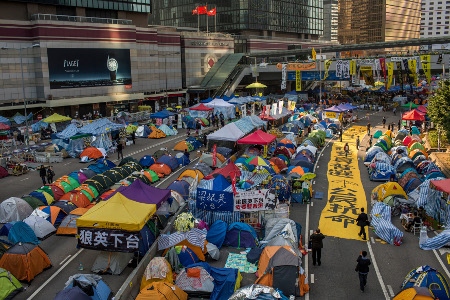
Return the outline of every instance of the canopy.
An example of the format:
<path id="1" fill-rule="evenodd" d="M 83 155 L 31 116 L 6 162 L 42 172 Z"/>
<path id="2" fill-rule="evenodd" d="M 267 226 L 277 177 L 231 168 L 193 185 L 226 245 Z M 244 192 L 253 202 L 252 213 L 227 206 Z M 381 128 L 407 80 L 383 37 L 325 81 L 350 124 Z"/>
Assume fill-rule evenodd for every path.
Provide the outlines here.
<path id="1" fill-rule="evenodd" d="M 258 82 L 253 82 L 255 83 L 252 83 L 246 86 L 246 88 L 250 89 L 251 88 L 267 88 L 267 86 L 263 84 Z"/>
<path id="2" fill-rule="evenodd" d="M 207 136 L 208 141 L 209 140 L 214 140 L 231 141 L 235 142 L 245 135 L 244 134 L 234 123 L 230 123 L 218 130 Z"/>
<path id="3" fill-rule="evenodd" d="M 44 119 L 43 118 L 43 122 L 48 123 L 57 123 L 61 122 L 68 121 L 72 120 L 72 118 L 68 117 L 55 113 L 54 114 Z"/>
<path id="4" fill-rule="evenodd" d="M 121 186 L 109 197 L 113 197 L 117 193 L 119 193 L 131 200 L 142 203 L 151 204 L 156 204 L 158 208 L 164 200 L 165 202 L 170 196 L 172 192 L 168 189 L 159 189 L 148 185 L 142 182 L 141 180 L 137 179 L 131 185 L 127 186 Z"/>
<path id="5" fill-rule="evenodd" d="M 252 144 L 263 145 L 267 145 L 274 141 L 277 138 L 274 135 L 266 133 L 262 130 L 258 130 L 253 133 L 237 141 L 239 145 L 240 144 Z"/>
<path id="6" fill-rule="evenodd" d="M 210 111 L 214 109 L 209 107 L 208 107 L 202 103 L 198 105 L 193 107 L 189 108 L 190 110 L 201 111 Z"/>
<path id="7" fill-rule="evenodd" d="M 77 227 L 91 227 L 108 229 L 114 226 L 113 228 L 129 231 L 140 231 L 153 214 L 156 212 L 156 205 L 140 203 L 129 199 L 120 193 L 117 193 L 107 201 L 101 202 L 96 205 L 87 212 L 84 215 L 77 219 Z"/>
<path id="8" fill-rule="evenodd" d="M 167 118 L 171 116 L 174 116 L 175 114 L 166 110 L 164 110 L 159 112 L 158 112 L 150 115 L 151 118 L 157 118 L 162 119 Z"/>
<path id="9" fill-rule="evenodd" d="M 234 105 L 227 102 L 225 100 L 216 98 L 217 99 L 215 99 L 208 103 L 206 103 L 206 106 L 209 107 L 213 108 L 216 107 L 233 107 L 234 109 Z"/>
<path id="10" fill-rule="evenodd" d="M 402 115 L 402 120 L 414 120 L 423 121 L 425 120 L 425 116 L 416 110 L 412 110 L 408 112 L 407 112 Z"/>
<path id="11" fill-rule="evenodd" d="M 450 179 L 447 179 L 443 180 L 432 180 L 431 183 L 435 186 L 437 190 L 448 193 L 450 193 Z"/>

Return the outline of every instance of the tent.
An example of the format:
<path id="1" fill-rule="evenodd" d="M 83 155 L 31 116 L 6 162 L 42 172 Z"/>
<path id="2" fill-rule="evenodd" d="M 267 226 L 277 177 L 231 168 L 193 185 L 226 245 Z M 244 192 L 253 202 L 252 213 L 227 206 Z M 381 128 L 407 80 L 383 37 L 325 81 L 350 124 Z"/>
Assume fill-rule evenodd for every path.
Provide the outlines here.
<path id="1" fill-rule="evenodd" d="M 167 189 L 175 191 L 185 199 L 188 199 L 189 197 L 189 192 L 190 184 L 183 180 L 174 180 L 167 188 Z"/>
<path id="2" fill-rule="evenodd" d="M 54 300 L 91 300 L 92 298 L 85 293 L 80 287 L 77 286 L 69 288 L 66 288 L 56 294 Z"/>
<path id="3" fill-rule="evenodd" d="M 200 170 L 192 168 L 191 168 L 184 170 L 179 176 L 177 179 L 180 180 L 185 180 L 186 177 L 190 178 L 193 180 L 197 180 L 197 183 L 201 181 L 204 177 L 204 175 Z"/>
<path id="4" fill-rule="evenodd" d="M 230 141 L 235 142 L 244 136 L 244 134 L 234 123 L 230 123 L 218 130 L 206 136 L 208 140 L 226 141 Z"/>
<path id="5" fill-rule="evenodd" d="M 0 259 L 0 268 L 3 268 L 11 272 L 18 280 L 30 282 L 32 280 L 43 271 L 51 266 L 50 260 L 45 252 L 37 245 L 29 243 L 18 243 L 6 251 Z"/>
<path id="6" fill-rule="evenodd" d="M 159 177 L 161 177 L 166 176 L 171 174 L 171 169 L 168 165 L 161 163 L 156 163 L 152 165 L 151 165 L 149 169 L 157 173 Z"/>
<path id="7" fill-rule="evenodd" d="M 396 182 L 388 182 L 384 184 L 382 184 L 374 188 L 371 193 L 372 195 L 372 199 L 380 201 L 383 201 L 386 197 L 391 196 L 399 196 L 403 198 L 408 199 L 408 198 L 402 187 Z"/>
<path id="8" fill-rule="evenodd" d="M 219 153 L 216 153 L 216 162 L 214 166 L 214 164 L 213 153 L 203 152 L 199 159 L 198 163 L 203 163 L 210 167 L 214 167 L 219 168 L 223 166 L 223 164 L 226 160 L 224 156 Z"/>
<path id="9" fill-rule="evenodd" d="M 174 128 L 168 126 L 164 124 L 163 124 L 158 127 L 159 131 L 160 130 L 167 136 L 173 136 L 178 134 L 178 131 Z"/>
<path id="10" fill-rule="evenodd" d="M 394 296 L 393 300 L 432 300 L 436 299 L 427 287 L 421 287 L 413 286 L 415 287 L 408 288 L 401 291 L 395 296 Z"/>
<path id="11" fill-rule="evenodd" d="M 168 200 L 170 196 L 170 189 L 161 189 L 150 186 L 144 183 L 140 180 L 135 180 L 132 184 L 127 187 L 123 186 L 117 189 L 112 196 L 119 193 L 126 197 L 126 198 L 137 202 L 149 204 L 155 204 L 158 209 L 161 205 L 161 203 Z"/>
<path id="12" fill-rule="evenodd" d="M 434 188 L 442 192 L 449 193 L 450 193 L 450 179 L 446 179 L 442 180 L 432 180 L 431 183 Z"/>
<path id="13" fill-rule="evenodd" d="M 181 166 L 185 166 L 189 165 L 191 161 L 190 160 L 183 152 L 180 152 L 176 154 L 175 157 L 176 158 L 179 165 Z"/>
<path id="14" fill-rule="evenodd" d="M 97 256 L 92 266 L 91 271 L 98 274 L 105 274 L 120 275 L 125 268 L 133 257 L 133 253 L 111 252 L 101 251 Z"/>
<path id="15" fill-rule="evenodd" d="M 149 129 L 151 129 L 151 133 L 148 136 L 148 138 L 156 138 L 154 139 L 165 138 L 166 136 L 166 135 L 163 131 L 159 129 L 154 126 L 153 126 Z"/>
<path id="16" fill-rule="evenodd" d="M 5 223 L 13 221 L 20 221 L 24 219 L 30 215 L 33 211 L 32 207 L 24 200 L 20 198 L 15 197 L 11 197 L 0 203 L 0 223 Z"/>
<path id="17" fill-rule="evenodd" d="M 87 147 L 87 148 L 83 150 L 84 151 L 80 153 L 80 157 L 87 157 L 90 159 L 98 159 L 104 156 L 103 155 L 103 154 L 98 148 L 94 147 Z"/>
<path id="18" fill-rule="evenodd" d="M 149 167 L 153 164 L 155 163 L 155 159 L 150 155 L 145 155 L 139 160 L 139 164 L 143 167 Z"/>
<path id="19" fill-rule="evenodd" d="M 52 204 L 52 206 L 54 206 L 58 207 L 64 212 L 67 214 L 68 214 L 72 211 L 77 208 L 77 206 L 68 201 L 65 201 L 60 199 L 60 200 Z"/>
<path id="20" fill-rule="evenodd" d="M 211 243 L 218 247 L 220 249 L 222 246 L 226 236 L 227 228 L 228 227 L 227 223 L 221 220 L 216 220 L 211 226 L 207 233 L 206 240 Z"/>
<path id="21" fill-rule="evenodd" d="M 39 244 L 40 243 L 36 235 L 33 230 L 29 225 L 22 221 L 14 221 L 6 224 L 0 229 L 0 236 L 7 236 L 8 240 L 11 244 L 15 244 L 20 242 L 25 243 Z"/>
<path id="22" fill-rule="evenodd" d="M 30 215 L 30 216 L 23 220 L 23 222 L 27 224 L 33 231 L 35 233 L 36 237 L 40 239 L 44 239 L 46 238 L 55 232 L 56 232 L 56 229 L 50 222 L 43 218 L 38 216 Z"/>
<path id="23" fill-rule="evenodd" d="M 282 297 L 278 291 L 271 287 L 263 285 L 257 284 L 253 284 L 237 289 L 235 292 L 228 300 L 247 300 L 252 299 L 248 297 L 252 297 L 253 299 L 266 300 L 275 300 L 282 299 Z"/>
<path id="24" fill-rule="evenodd" d="M 43 212 L 47 215 L 46 220 L 50 222 L 53 226 L 58 227 L 61 222 L 65 217 L 67 215 L 61 208 L 51 205 L 53 206 L 41 206 L 36 209 L 32 212 L 33 215 L 42 216 L 42 212 Z"/>
<path id="25" fill-rule="evenodd" d="M 416 286 L 417 287 L 424 287 L 429 289 L 433 296 L 439 299 L 450 299 L 450 287 L 446 279 L 440 272 L 433 268 L 427 265 L 424 265 L 412 270 L 409 274 L 407 274 L 401 286 L 402 290 L 405 289 Z"/>
<path id="26" fill-rule="evenodd" d="M 100 202 L 79 218 L 76 221 L 77 227 L 102 228 L 106 229 L 110 228 L 108 224 L 113 220 L 117 229 L 128 231 L 140 231 L 153 214 L 156 212 L 156 205 L 140 203 L 129 199 L 119 193 L 117 193 L 107 201 Z"/>
<path id="27" fill-rule="evenodd" d="M 26 196 L 22 196 L 21 198 L 27 202 L 32 208 L 33 209 L 34 209 L 40 206 L 44 206 L 45 205 L 42 201 L 35 197 L 28 195 Z"/>
<path id="28" fill-rule="evenodd" d="M 212 276 L 201 266 L 185 268 L 180 272 L 176 278 L 175 283 L 178 286 L 184 291 L 191 292 L 202 292 L 211 293 L 214 289 L 214 280 Z M 195 276 L 190 275 L 195 274 L 195 273 L 199 275 Z M 201 281 L 196 284 L 196 283 L 199 279 Z"/>
<path id="29" fill-rule="evenodd" d="M 42 120 L 43 122 L 48 123 L 57 123 L 61 122 L 70 121 L 72 120 L 72 118 L 60 115 L 60 114 L 55 113 L 50 116 Z"/>
<path id="30" fill-rule="evenodd" d="M 173 150 L 179 151 L 183 151 L 188 150 L 186 151 L 190 152 L 194 150 L 194 146 L 189 142 L 185 141 L 180 141 L 174 146 Z"/>
<path id="31" fill-rule="evenodd" d="M 236 178 L 240 177 L 241 176 L 241 172 L 240 170 L 234 163 L 230 162 L 225 166 L 221 168 L 217 169 L 211 173 L 206 176 L 205 175 L 205 179 L 211 179 L 218 175 L 219 174 L 223 175 L 226 178 L 230 178 L 230 180 L 232 176 L 236 176 Z"/>
<path id="32" fill-rule="evenodd" d="M 61 223 L 56 232 L 57 235 L 75 235 L 77 234 L 77 230 L 76 221 L 78 218 L 89 210 L 88 208 L 78 208 L 72 211 L 71 211 L 69 215 L 64 218 Z"/>
<path id="33" fill-rule="evenodd" d="M 156 162 L 158 164 L 164 164 L 170 167 L 170 168 L 172 172 L 178 168 L 179 166 L 177 159 L 173 156 L 169 155 L 164 155 L 160 157 L 159 157 Z"/>
<path id="34" fill-rule="evenodd" d="M 78 287 L 85 293 L 93 300 L 108 300 L 113 298 L 112 292 L 108 285 L 104 282 L 100 276 L 93 274 L 76 274 L 72 275 L 66 283 L 65 289 L 73 288 L 74 287 Z"/>
<path id="35" fill-rule="evenodd" d="M 4 269 L 0 268 L 0 299 L 6 299 L 4 300 L 12 299 L 19 293 L 23 290 L 23 288 L 20 282 L 8 271 Z"/>
<path id="36" fill-rule="evenodd" d="M 200 104 L 189 108 L 189 110 L 200 111 L 210 111 L 214 109 L 215 108 L 209 107 L 207 106 L 202 103 L 200 103 Z"/>
<path id="37" fill-rule="evenodd" d="M 376 162 L 370 164 L 368 169 L 369 173 L 369 179 L 372 181 L 386 181 L 390 180 L 391 177 L 396 174 L 395 170 L 392 165 L 382 162 Z"/>
<path id="38" fill-rule="evenodd" d="M 234 222 L 228 226 L 227 233 L 224 241 L 224 245 L 234 247 L 241 248 L 252 248 L 257 246 L 257 235 L 254 229 L 249 225 L 245 223 L 239 222 Z"/>
<path id="39" fill-rule="evenodd" d="M 255 283 L 271 286 L 282 291 L 286 295 L 296 295 L 296 282 L 299 276 L 299 269 L 301 265 L 301 258 L 290 246 L 266 246 L 261 254 L 258 266 L 257 274 L 259 277 Z"/>
<path id="40" fill-rule="evenodd" d="M 150 284 L 154 282 L 162 282 L 173 283 L 173 277 L 172 268 L 169 262 L 163 257 L 153 257 L 150 261 L 145 269 L 141 282 L 140 287 L 141 290 Z"/>
<path id="41" fill-rule="evenodd" d="M 402 116 L 402 120 L 413 120 L 423 121 L 425 120 L 425 116 L 416 110 L 412 110 L 403 114 Z"/>
<path id="42" fill-rule="evenodd" d="M 237 141 L 238 144 L 249 144 L 264 145 L 268 145 L 274 141 L 275 139 L 276 141 L 276 136 L 266 133 L 259 129 L 258 130 L 251 134 Z"/>
<path id="43" fill-rule="evenodd" d="M 142 125 L 137 127 L 135 134 L 137 138 L 138 137 L 146 138 L 151 132 L 150 128 L 146 125 Z"/>
<path id="44" fill-rule="evenodd" d="M 188 300 L 188 294 L 186 293 L 176 285 L 172 283 L 166 282 L 154 282 L 149 284 L 142 288 L 140 292 L 135 299 L 138 300 Z"/>
<path id="45" fill-rule="evenodd" d="M 65 194 L 61 197 L 59 201 L 63 200 L 64 201 L 68 201 L 72 203 L 78 207 L 83 208 L 88 206 L 91 205 L 92 198 L 91 196 L 90 198 L 88 193 L 78 188 Z"/>
<path id="46" fill-rule="evenodd" d="M 231 118 L 235 118 L 235 106 L 221 99 L 217 98 L 205 104 L 206 106 L 214 109 L 214 113 L 223 113 L 225 119 Z"/>

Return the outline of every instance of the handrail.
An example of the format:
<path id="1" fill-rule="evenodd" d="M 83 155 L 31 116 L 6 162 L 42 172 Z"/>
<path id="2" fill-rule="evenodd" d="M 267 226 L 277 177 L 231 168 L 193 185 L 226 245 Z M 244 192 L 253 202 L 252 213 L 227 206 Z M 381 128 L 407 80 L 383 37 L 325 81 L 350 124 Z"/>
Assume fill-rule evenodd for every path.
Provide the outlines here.
<path id="1" fill-rule="evenodd" d="M 109 24 L 132 25 L 132 20 L 123 19 L 103 18 L 92 17 L 76 16 L 65 15 L 43 14 L 31 14 L 31 20 L 43 20 L 56 21 L 77 22 L 81 22 L 98 23 Z"/>

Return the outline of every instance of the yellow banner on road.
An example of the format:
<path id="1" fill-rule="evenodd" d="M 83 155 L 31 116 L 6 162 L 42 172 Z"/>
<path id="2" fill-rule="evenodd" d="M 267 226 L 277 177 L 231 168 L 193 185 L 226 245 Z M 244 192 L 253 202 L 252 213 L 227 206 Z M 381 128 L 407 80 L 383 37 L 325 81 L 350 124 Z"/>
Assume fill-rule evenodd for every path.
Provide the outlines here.
<path id="1" fill-rule="evenodd" d="M 356 218 L 360 212 L 360 208 L 364 208 L 367 213 L 367 202 L 363 186 L 361 180 L 357 157 L 356 140 L 358 135 L 361 141 L 366 133 L 366 127 L 360 126 L 353 126 L 345 131 L 342 136 L 342 142 L 335 141 L 333 145 L 327 172 L 328 186 L 328 201 L 320 216 L 319 227 L 323 235 L 349 239 L 361 240 L 358 235 L 360 229 L 356 224 Z M 350 151 L 347 158 L 344 151 L 344 145 L 348 142 Z"/>

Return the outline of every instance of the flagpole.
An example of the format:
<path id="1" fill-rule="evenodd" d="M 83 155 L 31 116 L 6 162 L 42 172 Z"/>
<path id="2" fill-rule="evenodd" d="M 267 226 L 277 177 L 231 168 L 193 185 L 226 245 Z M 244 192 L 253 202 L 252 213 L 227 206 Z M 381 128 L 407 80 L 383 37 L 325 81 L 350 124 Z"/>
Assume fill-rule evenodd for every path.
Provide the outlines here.
<path id="1" fill-rule="evenodd" d="M 217 32 L 217 28 L 216 27 L 217 21 L 216 23 L 217 18 L 216 20 L 217 14 L 217 6 L 215 6 L 215 11 L 214 18 L 215 16 L 214 25 L 214 30 L 216 34 Z"/>
<path id="2" fill-rule="evenodd" d="M 198 21 L 198 33 L 200 31 L 199 28 L 199 13 L 197 11 Z"/>
<path id="3" fill-rule="evenodd" d="M 207 20 L 206 21 L 206 32 L 208 36 L 209 27 L 208 29 L 208 15 L 209 17 L 208 13 L 207 2 L 205 6 L 206 8 L 206 13 L 207 11 L 206 16 Z"/>

